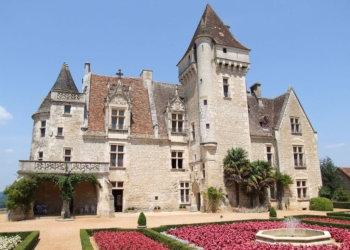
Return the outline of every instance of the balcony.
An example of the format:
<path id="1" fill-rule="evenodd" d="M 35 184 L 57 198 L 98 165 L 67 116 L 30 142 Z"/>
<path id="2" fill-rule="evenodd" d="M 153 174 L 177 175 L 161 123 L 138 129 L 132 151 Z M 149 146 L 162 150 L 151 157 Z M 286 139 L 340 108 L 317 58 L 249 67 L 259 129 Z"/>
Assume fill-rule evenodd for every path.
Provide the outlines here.
<path id="1" fill-rule="evenodd" d="M 19 168 L 18 173 L 28 173 L 32 172 L 41 173 L 53 173 L 62 174 L 70 172 L 75 173 L 87 173 L 98 174 L 109 173 L 109 163 L 103 162 L 74 162 L 52 161 L 31 161 L 19 160 Z"/>

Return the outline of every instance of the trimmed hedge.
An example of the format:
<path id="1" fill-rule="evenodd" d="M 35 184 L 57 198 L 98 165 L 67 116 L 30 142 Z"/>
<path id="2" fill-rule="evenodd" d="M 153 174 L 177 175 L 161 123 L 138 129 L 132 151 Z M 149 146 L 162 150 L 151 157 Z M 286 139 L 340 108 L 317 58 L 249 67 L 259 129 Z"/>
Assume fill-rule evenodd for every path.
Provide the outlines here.
<path id="1" fill-rule="evenodd" d="M 333 211 L 333 205 L 332 201 L 326 198 L 322 197 L 318 197 L 314 198 L 311 198 L 310 202 L 310 206 L 309 208 L 310 210 L 319 211 Z"/>
<path id="2" fill-rule="evenodd" d="M 274 218 L 277 217 L 277 213 L 274 207 L 272 207 L 269 212 L 269 216 Z"/>
<path id="3" fill-rule="evenodd" d="M 336 208 L 350 209 L 350 202 L 333 202 L 333 207 Z"/>
<path id="4" fill-rule="evenodd" d="M 14 249 L 17 250 L 30 250 L 34 249 L 38 242 L 39 236 L 40 236 L 40 232 L 38 231 L 28 231 L 24 232 L 14 232 L 4 233 L 0 233 L 1 236 L 12 237 L 17 235 L 21 237 L 22 242 Z"/>
<path id="5" fill-rule="evenodd" d="M 326 212 L 327 216 L 332 217 L 348 217 L 346 218 L 350 219 L 350 211 L 348 212 L 335 212 L 327 213 Z"/>
<path id="6" fill-rule="evenodd" d="M 80 231 L 80 237 L 82 248 L 84 250 L 94 250 L 94 249 L 90 241 L 89 235 L 87 231 L 88 230 L 82 229 Z"/>

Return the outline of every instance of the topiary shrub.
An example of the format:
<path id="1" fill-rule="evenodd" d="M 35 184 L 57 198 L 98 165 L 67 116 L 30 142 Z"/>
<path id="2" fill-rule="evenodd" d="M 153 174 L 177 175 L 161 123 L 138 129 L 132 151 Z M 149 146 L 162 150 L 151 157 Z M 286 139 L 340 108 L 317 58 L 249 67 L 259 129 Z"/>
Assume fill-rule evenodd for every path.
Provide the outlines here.
<path id="1" fill-rule="evenodd" d="M 310 210 L 319 211 L 333 211 L 333 205 L 332 201 L 326 198 L 322 197 L 318 197 L 314 198 L 311 198 L 310 202 L 310 206 L 309 208 Z"/>
<path id="2" fill-rule="evenodd" d="M 274 207 L 272 207 L 269 212 L 269 217 L 273 217 L 273 218 L 277 217 L 277 213 Z"/>
<path id="3" fill-rule="evenodd" d="M 141 212 L 138 218 L 138 222 L 137 220 L 138 226 L 146 226 L 146 218 L 143 212 Z"/>

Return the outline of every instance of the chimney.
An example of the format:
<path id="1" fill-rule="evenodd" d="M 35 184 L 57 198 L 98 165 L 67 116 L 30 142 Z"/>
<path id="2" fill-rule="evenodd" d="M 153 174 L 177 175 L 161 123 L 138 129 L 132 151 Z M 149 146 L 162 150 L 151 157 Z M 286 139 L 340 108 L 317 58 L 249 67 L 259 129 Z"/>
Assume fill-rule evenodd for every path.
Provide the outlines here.
<path id="1" fill-rule="evenodd" d="M 85 75 L 86 75 L 90 73 L 90 63 L 88 62 L 86 62 L 84 67 L 85 71 Z"/>
<path id="2" fill-rule="evenodd" d="M 147 84 L 151 84 L 153 80 L 153 71 L 151 70 L 143 70 L 140 75 L 141 78 L 143 82 L 145 88 L 151 87 L 149 86 L 151 85 L 147 86 L 149 85 Z"/>
<path id="3" fill-rule="evenodd" d="M 254 83 L 250 88 L 251 92 L 251 95 L 255 97 L 257 100 L 259 104 L 259 106 L 264 106 L 262 105 L 261 94 L 261 84 L 258 82 Z"/>

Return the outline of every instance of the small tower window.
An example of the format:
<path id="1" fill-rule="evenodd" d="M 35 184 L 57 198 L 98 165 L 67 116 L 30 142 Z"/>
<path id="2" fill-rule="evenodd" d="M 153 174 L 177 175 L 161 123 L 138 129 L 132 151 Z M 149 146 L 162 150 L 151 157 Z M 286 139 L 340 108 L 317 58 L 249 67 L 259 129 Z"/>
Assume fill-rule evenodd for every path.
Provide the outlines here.
<path id="1" fill-rule="evenodd" d="M 43 159 L 43 152 L 41 151 L 39 152 L 38 153 L 38 161 L 42 161 Z"/>
<path id="2" fill-rule="evenodd" d="M 41 137 L 45 137 L 46 123 L 46 121 L 41 121 L 41 128 L 40 129 Z"/>
<path id="3" fill-rule="evenodd" d="M 206 124 L 206 129 L 210 129 L 210 124 Z"/>
<path id="4" fill-rule="evenodd" d="M 223 48 L 223 53 L 227 53 L 227 49 L 225 48 Z"/>
<path id="5" fill-rule="evenodd" d="M 204 105 L 207 105 L 207 100 L 204 100 Z"/>
<path id="6" fill-rule="evenodd" d="M 223 93 L 224 97 L 229 97 L 229 87 L 228 80 L 229 79 L 225 78 L 223 80 Z"/>
<path id="7" fill-rule="evenodd" d="M 195 140 L 195 123 L 192 123 L 191 125 L 192 139 L 193 140 Z"/>
<path id="8" fill-rule="evenodd" d="M 58 127 L 57 130 L 57 136 L 63 136 L 63 128 L 62 127 Z"/>
<path id="9" fill-rule="evenodd" d="M 71 112 L 71 105 L 64 105 L 64 114 L 70 114 Z"/>

